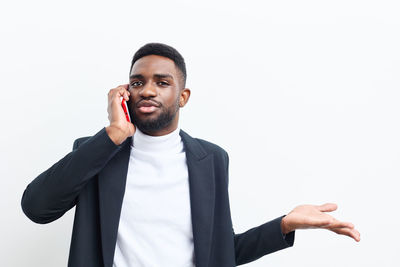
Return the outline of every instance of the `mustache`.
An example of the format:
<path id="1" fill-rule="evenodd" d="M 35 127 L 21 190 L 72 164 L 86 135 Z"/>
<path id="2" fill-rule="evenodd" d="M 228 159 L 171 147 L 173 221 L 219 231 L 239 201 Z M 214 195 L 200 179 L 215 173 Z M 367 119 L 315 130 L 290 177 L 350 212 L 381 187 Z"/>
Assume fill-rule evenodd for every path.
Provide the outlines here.
<path id="1" fill-rule="evenodd" d="M 161 103 L 153 99 L 147 98 L 142 98 L 140 99 L 136 102 L 134 104 L 135 107 L 139 107 L 147 105 L 153 105 L 157 107 L 161 107 L 162 105 Z"/>

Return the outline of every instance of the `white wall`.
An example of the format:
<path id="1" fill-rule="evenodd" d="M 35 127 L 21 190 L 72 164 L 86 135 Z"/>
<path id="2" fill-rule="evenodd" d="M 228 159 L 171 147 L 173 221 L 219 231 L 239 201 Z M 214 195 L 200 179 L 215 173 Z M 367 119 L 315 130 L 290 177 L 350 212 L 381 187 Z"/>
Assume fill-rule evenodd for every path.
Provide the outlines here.
<path id="1" fill-rule="evenodd" d="M 69 151 L 75 138 L 94 134 L 107 124 L 106 97 L 108 90 L 127 81 L 131 57 L 138 48 L 148 42 L 164 42 L 177 48 L 185 57 L 188 70 L 188 85 L 192 90 L 190 101 L 182 111 L 180 126 L 192 135 L 215 142 L 225 148 L 230 154 L 230 198 L 235 231 L 240 232 L 288 212 L 297 204 L 335 202 L 340 206 L 334 214 L 339 219 L 352 221 L 361 233 L 362 240 L 359 244 L 349 238 L 321 230 L 297 231 L 295 247 L 265 257 L 247 266 L 374 266 L 400 266 L 398 240 L 400 236 L 398 226 L 400 138 L 399 116 L 400 88 L 400 9 L 397 1 L 178 1 L 39 1 L 18 0 L 2 4 L 0 14 L 1 139 L 0 192 L 1 199 L 0 256 L 2 266 L 66 266 L 73 218 L 73 211 L 49 225 L 36 225 L 24 216 L 20 207 L 21 196 L 28 183 Z"/>

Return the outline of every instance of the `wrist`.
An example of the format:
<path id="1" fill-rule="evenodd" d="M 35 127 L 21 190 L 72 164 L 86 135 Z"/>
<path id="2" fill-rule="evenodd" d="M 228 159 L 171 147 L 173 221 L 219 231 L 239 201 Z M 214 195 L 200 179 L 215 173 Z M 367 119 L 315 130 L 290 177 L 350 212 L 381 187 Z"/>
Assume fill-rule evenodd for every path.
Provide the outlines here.
<path id="1" fill-rule="evenodd" d="M 113 144 L 119 145 L 125 141 L 128 136 L 128 135 L 124 133 L 124 131 L 117 127 L 113 125 L 109 125 L 111 126 L 106 127 L 106 131 L 111 140 L 115 143 Z"/>
<path id="2" fill-rule="evenodd" d="M 282 218 L 281 223 L 281 229 L 282 233 L 286 235 L 287 234 L 293 231 L 289 226 L 287 220 L 287 216 L 286 216 Z"/>

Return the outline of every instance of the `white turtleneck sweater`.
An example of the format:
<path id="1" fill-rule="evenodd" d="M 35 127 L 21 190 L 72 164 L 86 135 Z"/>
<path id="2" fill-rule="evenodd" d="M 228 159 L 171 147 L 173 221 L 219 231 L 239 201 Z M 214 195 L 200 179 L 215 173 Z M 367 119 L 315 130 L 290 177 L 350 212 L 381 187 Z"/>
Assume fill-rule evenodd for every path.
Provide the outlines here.
<path id="1" fill-rule="evenodd" d="M 144 134 L 137 128 L 133 137 L 125 191 L 119 224 L 113 267 L 157 267 L 162 266 L 193 267 L 194 253 L 192 225 L 191 218 L 188 171 L 183 143 L 180 136 L 179 127 L 168 135 L 154 137 Z"/>

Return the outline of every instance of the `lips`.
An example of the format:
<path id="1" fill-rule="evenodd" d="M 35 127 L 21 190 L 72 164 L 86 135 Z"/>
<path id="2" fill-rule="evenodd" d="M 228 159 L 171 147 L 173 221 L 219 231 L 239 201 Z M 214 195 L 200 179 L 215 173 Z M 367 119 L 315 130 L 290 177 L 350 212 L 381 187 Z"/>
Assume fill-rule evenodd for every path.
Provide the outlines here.
<path id="1" fill-rule="evenodd" d="M 143 113 L 151 113 L 158 109 L 160 105 L 156 102 L 151 100 L 140 100 L 136 107 L 139 111 Z"/>

